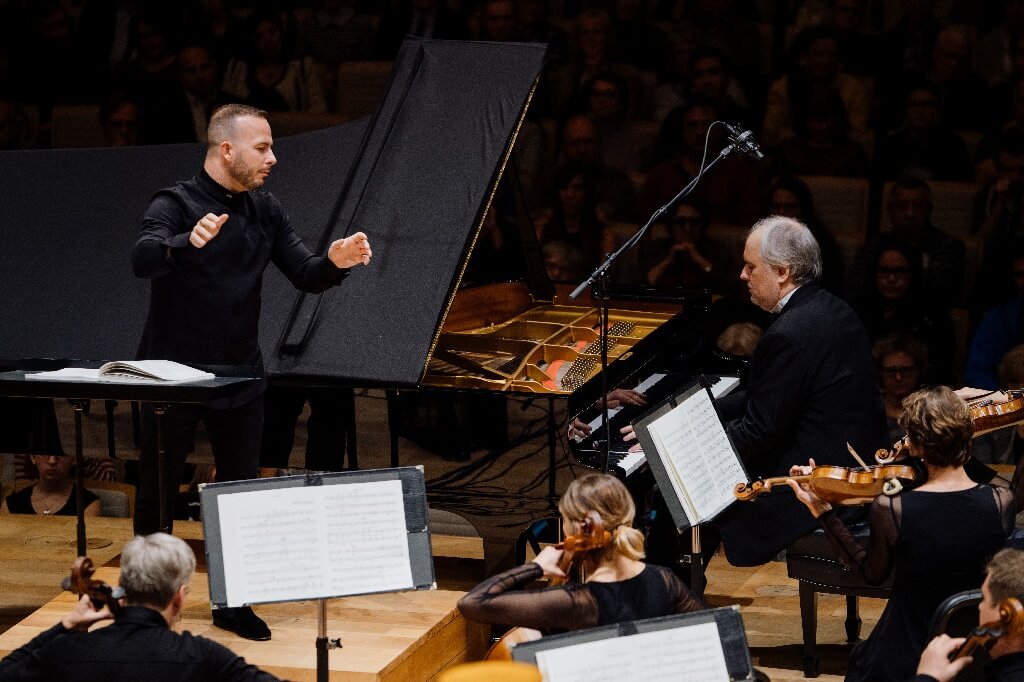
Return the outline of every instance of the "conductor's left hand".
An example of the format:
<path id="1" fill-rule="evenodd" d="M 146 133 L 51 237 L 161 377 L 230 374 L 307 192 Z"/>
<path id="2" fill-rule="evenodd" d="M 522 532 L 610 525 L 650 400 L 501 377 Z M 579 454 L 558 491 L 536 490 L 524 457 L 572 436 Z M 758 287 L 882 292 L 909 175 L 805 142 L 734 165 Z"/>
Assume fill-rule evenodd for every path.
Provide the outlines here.
<path id="1" fill-rule="evenodd" d="M 328 257 L 337 268 L 350 268 L 359 264 L 368 265 L 372 256 L 372 252 L 366 235 L 362 232 L 358 232 L 345 238 L 334 241 L 330 246 L 328 252 Z"/>

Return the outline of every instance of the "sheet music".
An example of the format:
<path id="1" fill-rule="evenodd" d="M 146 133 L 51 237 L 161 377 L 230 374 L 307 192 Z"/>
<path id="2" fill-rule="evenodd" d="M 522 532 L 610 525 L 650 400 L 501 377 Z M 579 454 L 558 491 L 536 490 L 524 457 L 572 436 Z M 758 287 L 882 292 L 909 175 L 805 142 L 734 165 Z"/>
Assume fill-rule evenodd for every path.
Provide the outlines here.
<path id="1" fill-rule="evenodd" d="M 712 517 L 734 501 L 732 490 L 736 482 L 745 480 L 745 474 L 727 436 L 707 391 L 703 390 L 695 393 L 677 406 L 648 425 L 648 430 L 662 457 L 674 486 L 682 489 L 688 516 L 691 523 L 700 523 Z"/>
<path id="2" fill-rule="evenodd" d="M 606 639 L 537 652 L 537 663 L 545 682 L 620 682 L 624 680 L 642 680 L 646 682 L 728 682 L 729 678 L 718 630 L 715 621 L 694 625 Z"/>
<path id="3" fill-rule="evenodd" d="M 222 495 L 218 499 L 218 505 L 228 606 L 266 602 L 299 600 L 371 593 L 413 588 L 401 480 L 389 480 L 354 484 L 289 487 Z"/>

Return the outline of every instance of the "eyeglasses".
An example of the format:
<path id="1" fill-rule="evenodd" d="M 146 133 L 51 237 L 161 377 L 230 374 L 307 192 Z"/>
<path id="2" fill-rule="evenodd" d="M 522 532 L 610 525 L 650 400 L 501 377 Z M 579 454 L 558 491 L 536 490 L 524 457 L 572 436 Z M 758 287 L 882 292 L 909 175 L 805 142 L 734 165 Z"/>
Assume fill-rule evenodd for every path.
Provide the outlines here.
<path id="1" fill-rule="evenodd" d="M 902 375 L 906 376 L 912 373 L 917 373 L 917 368 L 913 366 L 899 366 L 895 367 L 885 367 L 881 368 L 881 373 L 887 377 L 896 377 Z"/>

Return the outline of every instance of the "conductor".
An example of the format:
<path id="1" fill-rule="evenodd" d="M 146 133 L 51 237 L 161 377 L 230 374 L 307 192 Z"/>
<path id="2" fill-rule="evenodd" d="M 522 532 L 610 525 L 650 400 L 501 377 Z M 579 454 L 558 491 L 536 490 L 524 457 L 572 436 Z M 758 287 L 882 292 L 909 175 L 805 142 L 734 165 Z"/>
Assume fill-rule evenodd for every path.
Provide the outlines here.
<path id="1" fill-rule="evenodd" d="M 233 398 L 217 399 L 203 405 L 172 405 L 166 411 L 165 499 L 171 507 L 199 420 L 204 423 L 214 457 L 218 482 L 256 478 L 263 419 L 264 366 L 258 343 L 262 277 L 270 261 L 298 288 L 316 294 L 340 283 L 354 266 L 369 264 L 372 254 L 366 234 L 359 232 L 333 242 L 325 256 L 314 255 L 300 240 L 278 200 L 262 186 L 277 162 L 266 112 L 245 105 L 231 104 L 215 110 L 209 122 L 207 151 L 202 170 L 193 178 L 157 192 L 151 200 L 131 259 L 135 275 L 151 281 L 149 311 L 138 353 L 139 359 L 169 359 L 224 375 L 229 368 L 262 378 Z M 159 502 L 155 416 L 151 408 L 142 413 L 142 451 L 139 467 L 140 482 L 134 520 L 135 533 L 143 535 L 161 530 Z M 270 630 L 248 607 L 214 611 L 214 624 L 251 639 L 270 639 Z"/>

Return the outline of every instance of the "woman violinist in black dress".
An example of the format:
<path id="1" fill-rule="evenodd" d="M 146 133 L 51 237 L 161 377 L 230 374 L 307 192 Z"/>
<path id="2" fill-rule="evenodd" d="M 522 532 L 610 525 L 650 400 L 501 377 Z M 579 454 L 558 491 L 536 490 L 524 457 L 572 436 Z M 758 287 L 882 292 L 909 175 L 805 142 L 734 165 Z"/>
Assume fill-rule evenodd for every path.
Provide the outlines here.
<path id="1" fill-rule="evenodd" d="M 869 516 L 871 531 L 868 547 L 861 546 L 829 506 L 800 483 L 789 481 L 797 496 L 819 520 L 845 563 L 871 584 L 880 584 L 894 571 L 894 582 L 889 602 L 871 635 L 852 650 L 846 676 L 847 682 L 903 681 L 913 677 L 919 656 L 926 645 L 930 621 L 938 605 L 949 595 L 981 586 L 986 561 L 1002 546 L 1013 527 L 1015 507 L 1012 491 L 997 478 L 992 484 L 979 484 L 969 478 L 963 466 L 968 457 L 973 427 L 967 404 L 946 386 L 923 388 L 905 398 L 899 423 L 906 431 L 912 456 L 922 459 L 928 479 L 915 488 L 890 496 L 880 495 L 872 503 Z M 809 467 L 793 467 L 792 475 L 808 473 Z"/>
<path id="2" fill-rule="evenodd" d="M 563 550 L 550 546 L 541 551 L 533 561 L 494 576 L 477 585 L 460 600 L 459 607 L 468 618 L 481 622 L 538 629 L 544 632 L 573 630 L 704 609 L 700 600 L 667 568 L 643 563 L 644 545 L 642 533 L 631 526 L 636 511 L 631 496 L 621 481 L 611 475 L 592 473 L 573 481 L 558 504 L 568 535 L 578 534 L 589 513 L 596 512 L 611 535 L 610 544 L 583 554 L 582 565 L 587 580 L 544 589 L 524 590 L 526 585 L 543 577 L 565 578 L 559 566 Z"/>

